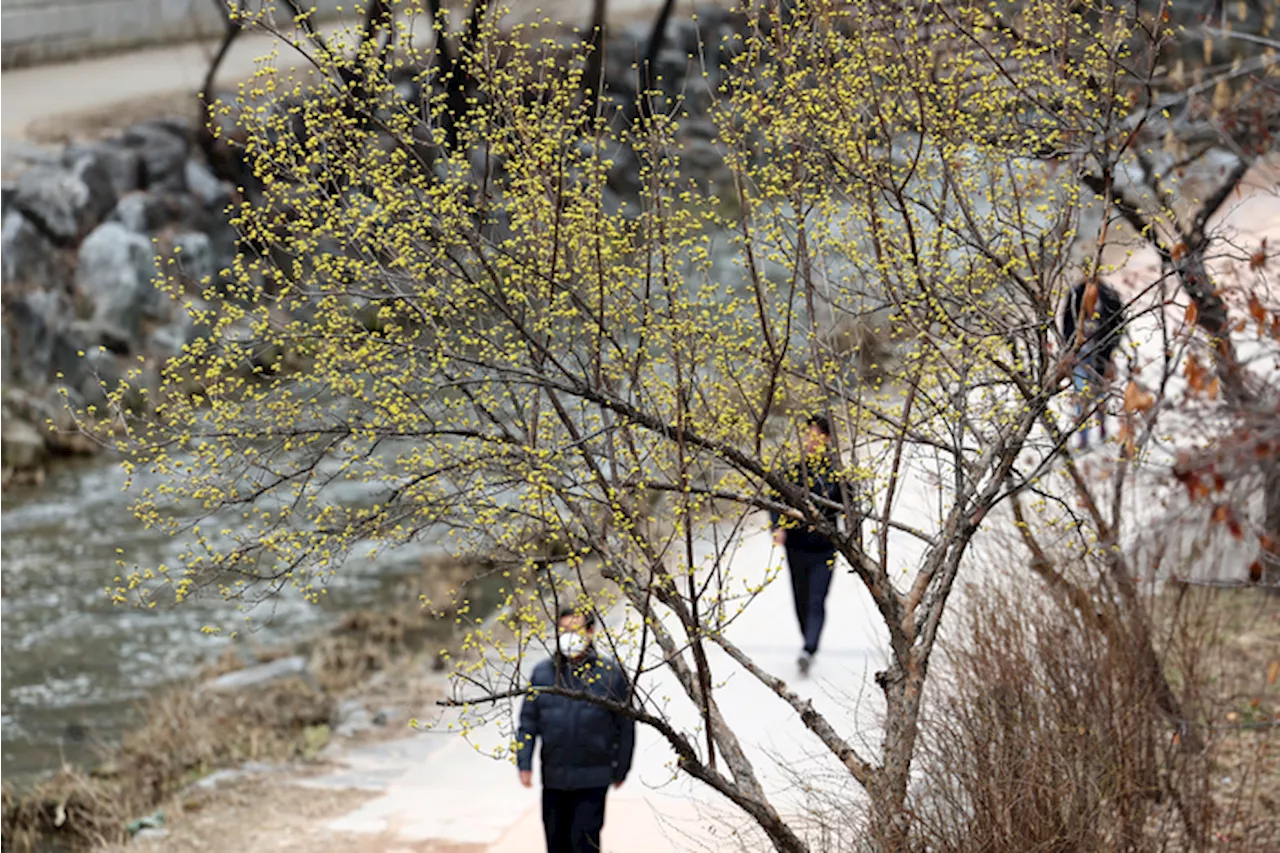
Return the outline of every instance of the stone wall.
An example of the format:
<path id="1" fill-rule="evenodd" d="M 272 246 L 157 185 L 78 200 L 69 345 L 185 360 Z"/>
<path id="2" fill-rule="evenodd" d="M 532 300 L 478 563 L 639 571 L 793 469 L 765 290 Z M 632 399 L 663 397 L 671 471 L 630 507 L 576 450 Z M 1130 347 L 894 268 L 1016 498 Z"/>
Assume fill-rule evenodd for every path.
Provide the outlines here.
<path id="1" fill-rule="evenodd" d="M 0 64 L 8 68 L 47 62 L 73 60 L 116 50 L 161 45 L 196 39 L 217 37 L 223 33 L 222 0 L 5 0 L 0 9 Z M 315 7 L 320 17 L 333 17 L 343 0 L 308 0 L 304 7 Z M 247 5 L 259 8 L 264 0 L 251 0 Z"/>

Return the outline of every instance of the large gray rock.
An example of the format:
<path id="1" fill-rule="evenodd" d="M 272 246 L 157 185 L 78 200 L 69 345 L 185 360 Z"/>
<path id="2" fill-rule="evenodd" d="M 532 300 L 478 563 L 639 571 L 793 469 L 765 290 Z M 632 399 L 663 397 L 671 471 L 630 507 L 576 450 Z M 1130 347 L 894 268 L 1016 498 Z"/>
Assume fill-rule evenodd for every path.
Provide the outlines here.
<path id="1" fill-rule="evenodd" d="M 101 405 L 105 400 L 100 383 L 105 380 L 111 388 L 123 377 L 116 355 L 130 352 L 132 342 L 120 337 L 118 331 L 93 320 L 75 320 L 55 336 L 52 358 L 52 375 L 58 378 L 61 385 L 75 393 L 80 404 Z"/>
<path id="2" fill-rule="evenodd" d="M 7 328 L 0 324 L 0 384 L 6 385 L 12 382 L 14 375 L 12 369 L 13 350 Z"/>
<path id="3" fill-rule="evenodd" d="M 148 335 L 146 349 L 148 353 L 166 358 L 176 357 L 181 354 L 184 346 L 189 343 L 192 337 L 191 333 L 192 323 L 184 310 L 183 318 L 173 323 L 157 327 Z"/>
<path id="4" fill-rule="evenodd" d="M 231 223 L 228 215 L 219 211 L 216 215 L 211 215 L 209 225 L 202 231 L 210 238 L 213 272 L 219 279 L 225 281 L 231 279 L 230 275 L 224 276 L 223 272 L 233 268 L 239 248 L 239 234 Z"/>
<path id="5" fill-rule="evenodd" d="M 189 191 L 197 197 L 207 208 L 220 209 L 230 201 L 230 185 L 218 179 L 209 168 L 198 160 L 190 159 L 186 161 L 185 170 L 186 180 Z"/>
<path id="6" fill-rule="evenodd" d="M 187 188 L 186 165 L 190 149 L 189 138 L 176 127 L 170 127 L 158 122 L 152 122 L 131 127 L 125 132 L 124 141 L 129 147 L 137 151 L 142 161 L 143 185 L 146 189 L 173 192 L 185 192 Z"/>
<path id="7" fill-rule="evenodd" d="M 272 661 L 268 663 L 227 673 L 205 683 L 198 688 L 198 692 L 234 692 L 271 683 L 280 680 L 307 675 L 307 660 L 301 656 L 291 656 Z"/>
<path id="8" fill-rule="evenodd" d="M 5 312 L 13 355 L 11 367 L 14 377 L 20 383 L 35 386 L 45 385 L 50 377 L 56 338 L 69 323 L 71 314 L 69 302 L 60 292 L 32 290 L 21 294 L 12 294 L 6 299 Z"/>
<path id="9" fill-rule="evenodd" d="M 0 217 L 6 216 L 16 199 L 17 191 L 17 181 L 5 179 L 0 182 Z"/>
<path id="10" fill-rule="evenodd" d="M 84 355 L 89 348 L 100 345 L 96 338 L 94 325 L 89 321 L 78 320 L 70 323 L 55 335 L 51 357 L 52 376 L 60 379 L 61 384 L 78 392 L 87 374 L 87 368 Z"/>
<path id="11" fill-rule="evenodd" d="M 187 194 L 136 192 L 121 197 L 109 219 L 118 222 L 137 234 L 153 234 L 167 227 L 177 227 L 183 230 L 203 230 L 208 220 L 196 199 Z"/>
<path id="12" fill-rule="evenodd" d="M 45 458 L 46 452 L 43 434 L 33 425 L 12 415 L 6 408 L 0 416 L 0 460 L 5 468 L 20 471 L 32 470 L 39 467 Z"/>
<path id="13" fill-rule="evenodd" d="M 185 282 L 199 286 L 204 285 L 216 272 L 212 241 L 208 235 L 200 232 L 184 232 L 173 236 L 173 257 L 178 273 Z"/>
<path id="14" fill-rule="evenodd" d="M 137 150 L 129 147 L 121 141 L 95 143 L 77 143 L 69 145 L 63 152 L 63 165 L 71 167 L 85 160 L 90 160 L 106 175 L 117 198 L 141 188 L 143 177 L 141 158 Z"/>
<path id="15" fill-rule="evenodd" d="M 35 392 L 16 387 L 5 389 L 3 403 L 6 415 L 36 426 L 41 433 L 46 447 L 50 447 L 52 434 L 48 429 L 50 423 L 60 429 L 70 426 L 70 418 L 61 402 L 56 396 L 41 392 Z"/>
<path id="16" fill-rule="evenodd" d="M 19 210 L 15 209 L 5 214 L 0 242 L 0 254 L 3 282 L 7 285 L 21 284 L 32 288 L 44 290 L 59 289 L 62 278 L 59 274 L 59 251 L 37 227 Z"/>
<path id="17" fill-rule="evenodd" d="M 100 157 L 89 155 L 77 159 L 70 167 L 71 173 L 82 181 L 89 190 L 89 196 L 85 212 L 85 219 L 88 225 L 93 226 L 99 224 L 110 212 L 116 204 L 117 194 L 107 163 Z"/>
<path id="18" fill-rule="evenodd" d="M 104 346 L 93 346 L 86 350 L 83 360 L 83 373 L 74 387 L 86 407 L 95 407 L 101 410 L 107 405 L 108 394 L 117 389 L 120 382 L 124 377 L 119 358 Z"/>
<path id="19" fill-rule="evenodd" d="M 116 222 L 107 222 L 95 229 L 80 246 L 77 279 L 81 292 L 93 305 L 94 319 L 124 340 L 134 341 L 138 340 L 142 320 L 160 318 L 163 294 L 153 284 L 158 273 L 150 240 Z"/>
<path id="20" fill-rule="evenodd" d="M 53 242 L 62 245 L 73 245 L 83 232 L 92 225 L 93 198 L 90 189 L 82 178 L 63 168 L 39 167 L 27 170 L 19 178 L 13 204 Z"/>
<path id="21" fill-rule="evenodd" d="M 685 54 L 696 58 L 703 47 L 709 31 L 704 23 L 685 18 L 669 21 L 666 36 L 666 43 Z"/>

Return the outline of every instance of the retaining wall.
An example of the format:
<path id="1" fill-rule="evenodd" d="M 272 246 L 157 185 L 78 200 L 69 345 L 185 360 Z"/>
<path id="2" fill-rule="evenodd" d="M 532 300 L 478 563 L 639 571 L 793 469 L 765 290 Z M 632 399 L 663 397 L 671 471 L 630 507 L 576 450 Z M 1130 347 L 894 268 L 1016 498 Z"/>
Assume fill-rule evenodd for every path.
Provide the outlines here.
<path id="1" fill-rule="evenodd" d="M 72 60 L 123 49 L 153 46 L 221 36 L 224 28 L 221 0 L 5 0 L 0 6 L 0 65 L 6 68 L 49 62 Z M 302 8 L 315 7 L 319 16 L 333 17 L 343 0 L 305 0 Z M 355 4 L 348 0 L 347 10 Z"/>

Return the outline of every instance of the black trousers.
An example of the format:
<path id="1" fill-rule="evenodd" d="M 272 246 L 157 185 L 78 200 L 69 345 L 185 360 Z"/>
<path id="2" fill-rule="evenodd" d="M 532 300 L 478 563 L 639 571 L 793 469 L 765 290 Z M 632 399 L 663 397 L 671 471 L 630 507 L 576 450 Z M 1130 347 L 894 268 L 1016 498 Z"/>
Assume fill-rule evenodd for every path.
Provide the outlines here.
<path id="1" fill-rule="evenodd" d="M 811 552 L 788 548 L 787 553 L 788 565 L 791 578 L 795 609 L 804 642 L 804 649 L 811 654 L 816 653 L 825 620 L 825 602 L 832 580 L 835 551 Z"/>
<path id="2" fill-rule="evenodd" d="M 576 790 L 560 790 L 544 788 L 542 794 L 542 812 L 548 853 L 598 853 L 601 849 L 601 832 L 604 824 L 606 795 L 608 787 Z"/>

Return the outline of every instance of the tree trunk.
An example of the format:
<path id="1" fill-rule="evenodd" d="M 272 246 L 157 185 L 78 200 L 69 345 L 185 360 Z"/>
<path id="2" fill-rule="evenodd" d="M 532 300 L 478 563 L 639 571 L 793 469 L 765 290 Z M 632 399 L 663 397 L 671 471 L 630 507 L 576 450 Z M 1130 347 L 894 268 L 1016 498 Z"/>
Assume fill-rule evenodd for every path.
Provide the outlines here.
<path id="1" fill-rule="evenodd" d="M 1263 532 L 1267 538 L 1267 544 L 1260 556 L 1262 571 L 1257 581 L 1268 586 L 1274 591 L 1280 592 L 1280 459 L 1273 459 L 1266 464 L 1264 478 L 1264 509 Z"/>
<path id="2" fill-rule="evenodd" d="M 640 70 L 640 116 L 648 120 L 652 115 L 649 92 L 654 88 L 654 67 L 664 42 L 667 28 L 674 6 L 674 0 L 665 0 L 661 8 L 649 35 L 646 51 Z"/>
<path id="3" fill-rule="evenodd" d="M 606 22 L 607 0 L 593 0 L 591 22 L 589 26 L 591 48 L 588 57 L 584 77 L 584 84 L 586 88 L 584 103 L 584 113 L 589 117 L 594 117 L 597 111 L 600 98 L 604 88 L 604 52 L 606 45 Z"/>
<path id="4" fill-rule="evenodd" d="M 914 660 L 914 653 L 905 670 L 895 663 L 888 671 L 876 674 L 876 679 L 886 696 L 885 732 L 883 738 L 883 764 L 877 773 L 878 778 L 869 790 L 871 805 L 869 817 L 870 836 L 874 849 L 883 853 L 898 853 L 909 849 L 909 826 L 906 805 L 912 760 L 918 733 L 919 717 L 925 673 L 924 667 Z"/>

